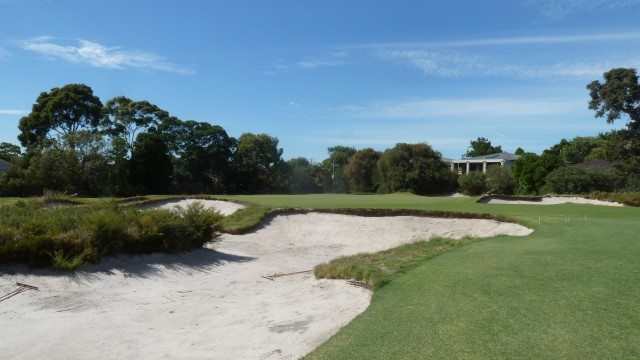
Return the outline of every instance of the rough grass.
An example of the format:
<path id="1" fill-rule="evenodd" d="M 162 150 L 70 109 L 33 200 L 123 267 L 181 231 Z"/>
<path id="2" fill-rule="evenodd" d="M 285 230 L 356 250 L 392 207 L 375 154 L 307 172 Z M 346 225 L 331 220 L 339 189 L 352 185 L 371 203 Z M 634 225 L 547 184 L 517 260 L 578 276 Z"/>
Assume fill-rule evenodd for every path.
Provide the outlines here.
<path id="1" fill-rule="evenodd" d="M 315 267 L 314 272 L 317 278 L 354 280 L 366 284 L 374 290 L 378 290 L 396 277 L 401 275 L 427 260 L 446 252 L 479 240 L 481 239 L 466 238 L 457 240 L 442 238 L 433 238 L 428 241 L 424 241 L 406 244 L 395 248 L 375 253 L 365 253 L 337 258 L 327 263 L 321 264 Z"/>
<path id="2" fill-rule="evenodd" d="M 195 203 L 183 210 L 155 210 L 141 211 L 134 207 L 121 206 L 112 201 L 83 206 L 66 206 L 49 208 L 40 201 L 18 201 L 14 205 L 0 205 L 0 261 L 7 263 L 23 263 L 33 266 L 50 266 L 61 269 L 73 269 L 87 262 L 97 262 L 101 256 L 120 253 L 141 254 L 156 252 L 174 252 L 187 251 L 199 247 L 218 238 L 222 216 L 215 211 L 206 209 L 199 203 Z"/>

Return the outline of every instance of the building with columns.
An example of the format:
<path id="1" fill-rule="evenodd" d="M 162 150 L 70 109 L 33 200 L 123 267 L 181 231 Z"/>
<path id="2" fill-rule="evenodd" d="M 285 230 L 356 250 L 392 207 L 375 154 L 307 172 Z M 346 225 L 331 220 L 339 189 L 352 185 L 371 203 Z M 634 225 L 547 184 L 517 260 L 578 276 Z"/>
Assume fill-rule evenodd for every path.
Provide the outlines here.
<path id="1" fill-rule="evenodd" d="M 450 162 L 451 170 L 460 174 L 466 174 L 470 172 L 482 172 L 486 174 L 487 166 L 498 165 L 510 168 L 515 161 L 521 156 L 505 152 L 498 153 L 475 157 L 465 158 L 458 160 L 447 160 L 445 161 Z"/>

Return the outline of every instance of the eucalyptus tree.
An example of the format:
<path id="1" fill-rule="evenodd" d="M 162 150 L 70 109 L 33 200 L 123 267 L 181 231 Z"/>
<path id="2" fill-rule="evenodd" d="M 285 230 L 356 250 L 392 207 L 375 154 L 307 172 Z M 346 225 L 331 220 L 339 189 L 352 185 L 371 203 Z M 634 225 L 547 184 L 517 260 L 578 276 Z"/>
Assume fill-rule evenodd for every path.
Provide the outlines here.
<path id="1" fill-rule="evenodd" d="M 613 141 L 609 140 L 608 153 L 610 158 L 618 163 L 618 167 L 630 177 L 630 183 L 640 184 L 640 84 L 636 69 L 630 68 L 615 68 L 603 73 L 604 83 L 596 80 L 586 86 L 590 93 L 589 109 L 595 110 L 595 117 L 606 117 L 607 123 L 612 123 L 626 116 L 629 120 L 625 129 L 615 132 Z M 638 184 L 631 187 L 638 188 Z"/>
<path id="2" fill-rule="evenodd" d="M 500 145 L 494 147 L 491 143 L 491 141 L 483 137 L 479 137 L 475 140 L 470 141 L 470 145 L 467 151 L 463 156 L 466 157 L 474 157 L 493 154 L 502 152 L 502 149 Z"/>
<path id="3" fill-rule="evenodd" d="M 628 129 L 632 132 L 634 136 L 640 136 L 640 86 L 636 69 L 630 68 L 615 68 L 603 73 L 605 83 L 595 80 L 586 86 L 590 93 L 589 109 L 594 110 L 596 117 L 606 117 L 608 123 L 612 123 L 625 115 L 631 120 L 627 124 Z"/>
<path id="4" fill-rule="evenodd" d="M 278 147 L 279 140 L 275 137 L 264 134 L 243 133 L 239 138 L 237 144 L 237 148 L 234 155 L 234 163 L 236 170 L 236 183 L 240 192 L 258 193 L 281 192 L 286 190 L 286 163 L 282 158 L 283 149 Z"/>
<path id="5" fill-rule="evenodd" d="M 18 158 L 22 155 L 20 147 L 14 144 L 6 142 L 1 142 L 0 145 L 0 159 L 10 162 Z"/>
<path id="6" fill-rule="evenodd" d="M 438 194 L 452 191 L 456 186 L 456 178 L 447 165 L 442 161 L 441 154 L 425 143 L 412 144 L 398 143 L 395 147 L 384 151 L 377 163 L 376 175 L 379 183 L 378 191 L 384 193 L 403 191 L 410 191 L 417 194 Z"/>
<path id="7" fill-rule="evenodd" d="M 221 126 L 213 125 L 207 122 L 186 121 L 175 124 L 174 131 L 172 138 L 174 148 L 176 151 L 176 174 L 187 188 L 185 190 L 200 192 L 206 192 L 221 193 L 226 191 L 232 177 L 231 171 L 232 151 L 235 147 L 235 139 L 231 138 Z"/>
<path id="8" fill-rule="evenodd" d="M 377 163 L 381 156 L 381 153 L 371 148 L 366 148 L 356 152 L 350 159 L 345 169 L 346 178 L 348 179 L 350 191 L 354 193 L 358 193 L 375 192 L 377 189 L 377 184 L 375 179 Z"/>
<path id="9" fill-rule="evenodd" d="M 135 101 L 123 96 L 118 96 L 106 102 L 103 111 L 103 116 L 102 127 L 108 134 L 114 137 L 120 136 L 124 139 L 129 150 L 132 151 L 135 140 L 138 133 L 157 127 L 163 120 L 169 116 L 168 112 L 145 100 L 141 101 Z"/>
<path id="10" fill-rule="evenodd" d="M 139 192 L 160 194 L 169 192 L 173 171 L 173 165 L 170 153 L 165 139 L 161 134 L 153 133 L 141 133 L 135 140 L 130 162 L 130 173 L 131 183 L 137 188 Z"/>
<path id="11" fill-rule="evenodd" d="M 23 146 L 29 149 L 40 147 L 48 141 L 83 130 L 94 131 L 100 123 L 103 105 L 98 97 L 93 94 L 93 90 L 89 86 L 82 84 L 69 84 L 59 88 L 54 88 L 47 92 L 41 93 L 33 106 L 30 114 L 20 119 L 19 124 L 20 133 L 18 139 Z M 75 144 L 70 142 L 69 147 L 74 148 Z"/>

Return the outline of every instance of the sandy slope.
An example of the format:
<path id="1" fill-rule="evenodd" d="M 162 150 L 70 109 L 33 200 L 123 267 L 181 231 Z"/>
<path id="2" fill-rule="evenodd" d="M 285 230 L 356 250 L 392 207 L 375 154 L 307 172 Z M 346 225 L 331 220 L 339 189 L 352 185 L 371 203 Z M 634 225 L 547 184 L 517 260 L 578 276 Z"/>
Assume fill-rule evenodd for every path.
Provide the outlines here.
<path id="1" fill-rule="evenodd" d="M 239 236 L 226 235 L 213 248 L 176 255 L 157 254 L 143 257 L 109 259 L 97 266 L 87 267 L 73 275 L 44 271 L 30 272 L 21 268 L 0 268 L 0 296 L 16 288 L 16 281 L 41 287 L 39 291 L 27 291 L 0 303 L 0 359 L 85 359 L 296 359 L 314 349 L 366 308 L 370 300 L 370 292 L 342 281 L 317 280 L 309 273 L 280 277 L 272 281 L 261 277 L 269 274 L 308 270 L 321 263 L 341 255 L 378 251 L 404 243 L 433 236 L 491 236 L 503 234 L 526 235 L 532 231 L 518 225 L 493 221 L 407 217 L 368 218 L 342 215 L 312 213 L 301 215 L 279 216 L 253 233 Z"/>
<path id="2" fill-rule="evenodd" d="M 167 201 L 155 207 L 165 209 L 172 209 L 177 206 L 184 208 L 190 204 L 196 202 L 202 203 L 205 207 L 217 209 L 223 216 L 228 216 L 245 207 L 245 206 L 240 204 L 228 201 L 213 200 L 191 199 L 185 199 L 183 200 L 171 200 Z"/>
<path id="3" fill-rule="evenodd" d="M 515 200 L 492 198 L 490 198 L 485 201 L 486 203 L 499 204 L 520 204 L 543 205 L 552 205 L 569 203 L 578 204 L 590 204 L 594 205 L 615 206 L 625 206 L 620 203 L 591 199 L 587 199 L 580 197 L 548 196 L 543 198 L 539 201 Z"/>

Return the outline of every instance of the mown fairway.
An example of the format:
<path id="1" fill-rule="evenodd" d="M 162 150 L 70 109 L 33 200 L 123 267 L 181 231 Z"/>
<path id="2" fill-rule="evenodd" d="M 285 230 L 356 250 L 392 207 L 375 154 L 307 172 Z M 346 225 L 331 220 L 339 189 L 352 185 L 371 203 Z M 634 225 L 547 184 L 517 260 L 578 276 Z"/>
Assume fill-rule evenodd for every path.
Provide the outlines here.
<path id="1" fill-rule="evenodd" d="M 310 355 L 309 359 L 530 358 L 557 358 L 570 359 L 593 358 L 640 358 L 640 236 L 640 209 L 582 205 L 500 205 L 476 204 L 474 198 L 429 198 L 398 194 L 379 196 L 258 196 L 234 198 L 269 206 L 320 207 L 324 208 L 347 207 L 410 208 L 492 213 L 510 216 L 534 228 L 535 233 L 525 238 L 503 237 L 474 243 L 427 261 L 376 292 L 368 310 Z"/>

